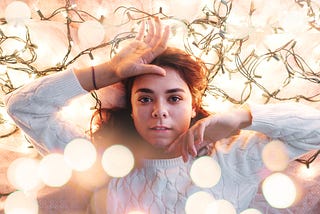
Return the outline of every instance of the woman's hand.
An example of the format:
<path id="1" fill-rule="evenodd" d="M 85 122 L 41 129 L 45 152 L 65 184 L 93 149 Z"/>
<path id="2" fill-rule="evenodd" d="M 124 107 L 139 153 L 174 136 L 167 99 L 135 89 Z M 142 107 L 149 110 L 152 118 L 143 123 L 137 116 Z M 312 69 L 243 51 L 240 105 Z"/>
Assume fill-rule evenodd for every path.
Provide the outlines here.
<path id="1" fill-rule="evenodd" d="M 238 134 L 240 129 L 249 126 L 251 123 L 251 114 L 249 108 L 244 108 L 242 109 L 237 109 L 230 112 L 222 113 L 215 114 L 197 121 L 194 125 L 181 135 L 171 144 L 169 146 L 167 150 L 169 152 L 173 152 L 181 154 L 185 163 L 188 159 L 189 154 L 193 156 L 193 157 L 197 156 L 200 149 L 210 144 L 214 144 L 216 141 Z"/>
<path id="2" fill-rule="evenodd" d="M 163 31 L 159 17 L 155 17 L 153 22 L 150 18 L 148 21 L 149 30 L 146 36 L 144 36 L 145 28 L 144 21 L 142 24 L 136 39 L 123 49 L 111 59 L 110 63 L 111 69 L 120 80 L 129 77 L 147 73 L 153 73 L 161 75 L 165 75 L 165 70 L 155 65 L 150 65 L 151 62 L 166 49 L 169 36 L 169 28 L 167 25 Z"/>
<path id="3" fill-rule="evenodd" d="M 167 48 L 167 43 L 170 33 L 168 25 L 163 29 L 159 18 L 155 17 L 154 19 L 148 19 L 148 32 L 145 36 L 145 25 L 144 21 L 134 41 L 131 42 L 118 53 L 109 61 L 95 66 L 91 68 L 90 67 L 78 69 L 75 69 L 74 71 L 81 85 L 85 90 L 90 91 L 96 89 L 100 89 L 118 82 L 126 78 L 147 73 L 152 73 L 161 75 L 165 75 L 165 70 L 158 66 L 149 64 L 150 63 Z"/>

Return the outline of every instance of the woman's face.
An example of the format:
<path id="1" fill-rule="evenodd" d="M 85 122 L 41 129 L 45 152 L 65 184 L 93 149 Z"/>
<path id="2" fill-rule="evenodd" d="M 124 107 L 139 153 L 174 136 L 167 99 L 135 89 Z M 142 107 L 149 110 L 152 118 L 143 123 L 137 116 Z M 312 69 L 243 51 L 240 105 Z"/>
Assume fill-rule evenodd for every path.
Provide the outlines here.
<path id="1" fill-rule="evenodd" d="M 186 82 L 180 77 L 178 72 L 171 68 L 164 68 L 167 71 L 166 76 L 162 76 L 153 74 L 148 74 L 136 77 L 133 84 L 131 97 L 132 109 L 132 115 L 135 127 L 145 141 L 158 148 L 165 148 L 181 134 L 185 132 L 189 127 L 191 118 L 195 116 L 195 111 L 192 106 L 192 96 Z"/>

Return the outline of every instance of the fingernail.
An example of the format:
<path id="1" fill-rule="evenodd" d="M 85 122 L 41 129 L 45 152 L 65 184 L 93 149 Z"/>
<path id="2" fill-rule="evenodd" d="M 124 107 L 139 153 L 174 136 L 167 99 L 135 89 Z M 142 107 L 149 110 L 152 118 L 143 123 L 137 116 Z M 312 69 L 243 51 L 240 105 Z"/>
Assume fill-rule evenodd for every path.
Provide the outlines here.
<path id="1" fill-rule="evenodd" d="M 195 157 L 197 156 L 197 151 L 194 147 L 192 151 L 192 156 Z"/>

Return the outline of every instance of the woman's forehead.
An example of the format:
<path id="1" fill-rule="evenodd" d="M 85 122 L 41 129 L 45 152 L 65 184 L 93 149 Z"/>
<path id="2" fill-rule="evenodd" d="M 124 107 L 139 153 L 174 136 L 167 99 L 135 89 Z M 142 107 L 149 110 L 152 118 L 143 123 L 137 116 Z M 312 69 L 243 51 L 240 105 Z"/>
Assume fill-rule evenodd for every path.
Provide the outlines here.
<path id="1" fill-rule="evenodd" d="M 179 87 L 187 87 L 187 83 L 181 78 L 179 71 L 176 70 L 172 68 L 165 68 L 166 72 L 165 76 L 154 74 L 146 74 L 136 77 L 133 83 L 133 88 L 142 87 L 169 87 L 174 87 L 172 86 Z"/>

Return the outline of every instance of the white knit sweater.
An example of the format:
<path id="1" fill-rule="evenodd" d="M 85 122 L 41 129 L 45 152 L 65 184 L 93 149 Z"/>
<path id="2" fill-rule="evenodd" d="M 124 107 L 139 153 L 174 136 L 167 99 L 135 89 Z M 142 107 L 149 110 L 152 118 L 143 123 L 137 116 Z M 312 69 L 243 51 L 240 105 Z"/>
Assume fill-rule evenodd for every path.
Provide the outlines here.
<path id="1" fill-rule="evenodd" d="M 285 143 L 291 159 L 296 158 L 308 151 L 320 148 L 320 111 L 307 106 L 296 103 L 284 104 L 250 105 L 253 118 L 252 125 L 241 132 L 238 136 L 222 140 L 215 144 L 215 151 L 212 156 L 220 165 L 222 172 L 222 176 L 219 182 L 213 188 L 199 188 L 192 183 L 189 174 L 192 160 L 184 164 L 181 158 L 154 160 L 145 160 L 141 167 L 134 169 L 126 178 L 112 179 L 108 185 L 107 204 L 107 214 L 125 214 L 136 209 L 149 214 L 184 213 L 186 200 L 190 195 L 200 190 L 211 193 L 215 199 L 225 199 L 232 203 L 238 212 L 248 208 L 250 203 L 257 191 L 259 183 L 263 179 L 262 175 L 263 165 L 261 154 L 264 145 L 272 139 L 279 139 Z M 73 98 L 87 93 L 78 82 L 72 70 L 62 72 L 38 79 L 31 84 L 23 87 L 8 95 L 5 100 L 9 114 L 20 128 L 35 142 L 35 147 L 43 154 L 57 150 L 62 151 L 66 144 L 76 137 L 85 137 L 83 130 L 78 129 L 69 122 L 59 118 L 57 112 Z"/>

